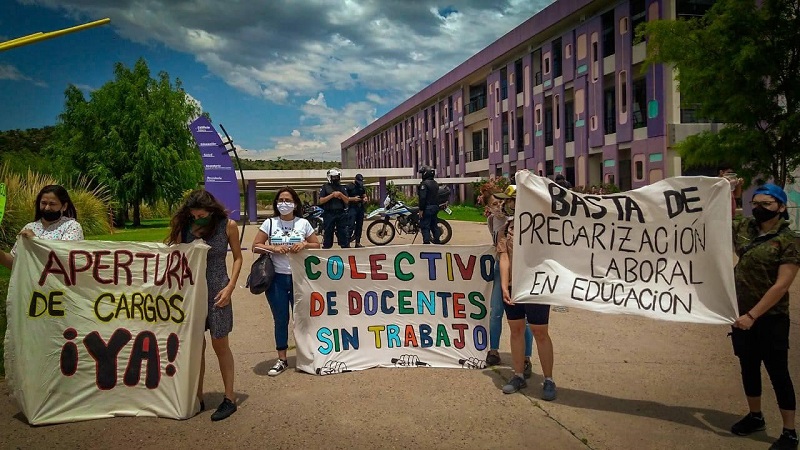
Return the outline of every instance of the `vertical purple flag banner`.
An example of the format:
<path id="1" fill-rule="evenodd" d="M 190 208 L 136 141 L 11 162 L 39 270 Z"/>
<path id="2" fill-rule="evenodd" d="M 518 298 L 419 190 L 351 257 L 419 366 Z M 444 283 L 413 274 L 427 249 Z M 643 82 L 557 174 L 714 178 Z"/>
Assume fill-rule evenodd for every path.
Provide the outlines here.
<path id="1" fill-rule="evenodd" d="M 205 188 L 221 202 L 229 212 L 229 217 L 236 221 L 240 220 L 241 208 L 240 191 L 231 159 L 225 148 L 219 135 L 209 120 L 205 116 L 201 116 L 190 124 L 190 129 L 200 151 L 204 167 L 204 174 Z"/>

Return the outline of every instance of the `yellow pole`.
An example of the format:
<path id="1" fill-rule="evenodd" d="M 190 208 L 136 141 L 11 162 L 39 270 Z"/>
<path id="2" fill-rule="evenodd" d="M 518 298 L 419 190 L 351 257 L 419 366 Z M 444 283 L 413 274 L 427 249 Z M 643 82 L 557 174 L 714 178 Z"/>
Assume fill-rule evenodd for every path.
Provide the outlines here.
<path id="1" fill-rule="evenodd" d="M 66 34 L 84 30 L 90 28 L 103 25 L 110 23 L 110 18 L 105 18 L 99 20 L 60 30 L 46 33 L 40 32 L 10 40 L 5 42 L 0 43 L 0 52 L 21 46 L 30 44 L 49 39 L 59 37 Z"/>

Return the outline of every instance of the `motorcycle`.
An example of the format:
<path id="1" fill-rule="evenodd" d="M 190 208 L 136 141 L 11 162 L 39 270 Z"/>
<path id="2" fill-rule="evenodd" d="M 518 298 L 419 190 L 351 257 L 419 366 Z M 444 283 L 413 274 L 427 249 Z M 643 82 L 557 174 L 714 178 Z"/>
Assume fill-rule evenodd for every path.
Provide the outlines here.
<path id="1" fill-rule="evenodd" d="M 303 209 L 303 218 L 309 221 L 309 222 L 315 231 L 317 235 L 322 235 L 324 228 L 324 221 L 322 215 L 324 211 L 320 206 L 314 205 L 306 204 Z"/>
<path id="2" fill-rule="evenodd" d="M 420 230 L 419 207 L 409 207 L 402 202 L 387 196 L 383 202 L 384 206 L 373 211 L 366 216 L 367 220 L 379 217 L 368 226 L 366 232 L 368 240 L 375 245 L 386 245 L 393 240 L 397 232 L 415 235 L 414 242 Z M 445 244 L 449 242 L 452 236 L 452 227 L 446 220 L 437 217 L 437 225 L 441 232 L 440 243 Z M 440 210 L 449 214 L 453 214 L 446 202 L 439 205 Z M 393 218 L 396 224 L 391 223 Z"/>

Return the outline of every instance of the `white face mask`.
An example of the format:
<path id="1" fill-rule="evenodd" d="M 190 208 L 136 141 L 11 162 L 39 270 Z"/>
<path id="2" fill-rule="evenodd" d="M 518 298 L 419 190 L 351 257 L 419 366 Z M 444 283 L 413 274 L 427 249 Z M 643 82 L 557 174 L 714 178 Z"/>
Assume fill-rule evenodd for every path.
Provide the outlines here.
<path id="1" fill-rule="evenodd" d="M 295 204 L 293 203 L 278 203 L 277 208 L 278 206 L 278 210 L 281 215 L 288 215 L 288 214 L 293 212 L 295 208 Z"/>

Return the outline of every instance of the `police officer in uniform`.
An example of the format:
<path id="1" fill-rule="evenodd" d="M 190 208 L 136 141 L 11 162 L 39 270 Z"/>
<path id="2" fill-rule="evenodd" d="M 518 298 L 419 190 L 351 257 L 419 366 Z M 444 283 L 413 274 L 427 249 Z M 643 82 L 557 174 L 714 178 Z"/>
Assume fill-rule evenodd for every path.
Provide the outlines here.
<path id="1" fill-rule="evenodd" d="M 347 185 L 347 191 L 349 199 L 349 226 L 348 235 L 352 234 L 355 248 L 362 248 L 360 241 L 362 234 L 365 209 L 364 203 L 366 195 L 362 174 L 356 174 L 354 182 Z"/>
<path id="2" fill-rule="evenodd" d="M 333 235 L 335 230 L 340 247 L 345 248 L 349 248 L 348 226 L 348 219 L 346 211 L 349 199 L 345 186 L 341 184 L 341 173 L 338 168 L 332 168 L 327 171 L 327 180 L 329 181 L 322 186 L 319 195 L 319 203 L 324 210 L 323 216 L 324 226 L 323 243 L 322 248 L 331 248 L 333 244 Z"/>
<path id="3" fill-rule="evenodd" d="M 418 188 L 419 206 L 419 212 L 421 216 L 420 226 L 424 244 L 440 244 L 441 231 L 438 226 L 437 217 L 439 209 L 438 200 L 438 196 L 439 188 L 438 183 L 434 180 L 435 172 L 433 168 L 426 166 L 422 166 L 419 170 L 422 180 Z"/>

